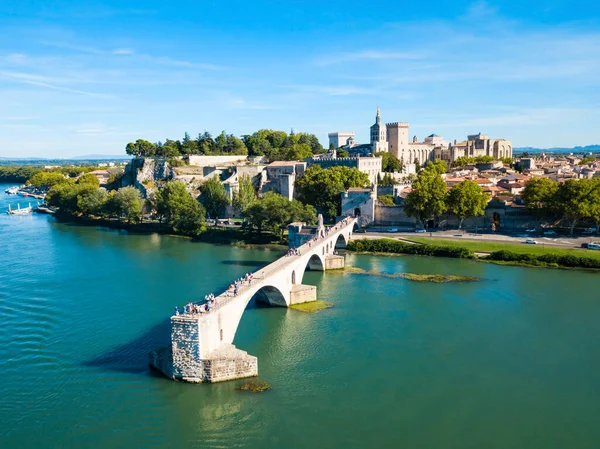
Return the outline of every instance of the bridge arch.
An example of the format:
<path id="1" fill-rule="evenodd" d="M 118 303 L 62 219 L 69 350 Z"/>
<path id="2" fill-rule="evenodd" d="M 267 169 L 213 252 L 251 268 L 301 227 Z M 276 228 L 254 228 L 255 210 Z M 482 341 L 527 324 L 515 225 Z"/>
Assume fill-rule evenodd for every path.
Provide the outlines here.
<path id="1" fill-rule="evenodd" d="M 337 238 L 335 242 L 334 248 L 342 248 L 342 249 L 347 247 L 348 240 L 344 233 L 340 233 Z"/>
<path id="2" fill-rule="evenodd" d="M 249 296 L 248 301 L 245 306 L 243 310 L 245 310 L 248 304 L 252 298 L 259 302 L 265 303 L 270 305 L 275 306 L 287 307 L 286 299 L 280 289 L 275 286 L 270 285 L 266 285 L 257 290 L 253 295 Z M 295 271 L 294 276 L 295 278 Z"/>

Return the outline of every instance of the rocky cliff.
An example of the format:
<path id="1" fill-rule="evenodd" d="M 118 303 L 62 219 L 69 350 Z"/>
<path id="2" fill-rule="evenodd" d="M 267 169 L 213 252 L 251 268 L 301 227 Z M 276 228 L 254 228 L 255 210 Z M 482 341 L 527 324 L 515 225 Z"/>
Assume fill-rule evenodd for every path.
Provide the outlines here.
<path id="1" fill-rule="evenodd" d="M 130 186 L 134 186 L 146 197 L 157 188 L 160 183 L 175 179 L 175 172 L 166 160 L 162 158 L 143 158 L 134 158 L 125 168 L 124 174 L 121 180 L 121 187 Z"/>

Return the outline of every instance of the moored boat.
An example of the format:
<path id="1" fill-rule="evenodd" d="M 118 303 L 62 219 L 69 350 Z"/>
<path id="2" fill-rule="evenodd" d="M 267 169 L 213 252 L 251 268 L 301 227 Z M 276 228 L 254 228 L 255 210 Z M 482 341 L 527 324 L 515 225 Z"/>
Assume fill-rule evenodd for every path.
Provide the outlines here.
<path id="1" fill-rule="evenodd" d="M 24 215 L 29 214 L 33 212 L 33 209 L 30 202 L 29 206 L 25 208 L 20 208 L 20 204 L 17 205 L 17 209 L 12 209 L 10 205 L 8 210 L 7 213 L 11 215 Z"/>
<path id="2" fill-rule="evenodd" d="M 19 188 L 18 186 L 14 186 L 6 189 L 5 192 L 6 193 L 10 195 L 14 195 L 18 194 L 19 190 Z"/>

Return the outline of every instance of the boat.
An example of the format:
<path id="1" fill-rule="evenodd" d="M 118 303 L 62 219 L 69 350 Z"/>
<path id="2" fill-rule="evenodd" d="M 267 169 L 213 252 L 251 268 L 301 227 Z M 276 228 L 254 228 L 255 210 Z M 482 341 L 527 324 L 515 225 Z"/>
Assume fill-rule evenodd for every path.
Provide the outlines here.
<path id="1" fill-rule="evenodd" d="M 20 208 L 20 204 L 18 204 L 18 208 L 16 209 L 12 209 L 10 205 L 9 206 L 7 213 L 13 215 L 24 215 L 29 214 L 33 212 L 33 208 L 32 207 L 30 202 L 28 208 Z"/>
<path id="2" fill-rule="evenodd" d="M 10 195 L 14 195 L 18 194 L 19 190 L 19 187 L 17 186 L 12 186 L 14 187 L 10 187 L 5 190 L 5 193 Z"/>

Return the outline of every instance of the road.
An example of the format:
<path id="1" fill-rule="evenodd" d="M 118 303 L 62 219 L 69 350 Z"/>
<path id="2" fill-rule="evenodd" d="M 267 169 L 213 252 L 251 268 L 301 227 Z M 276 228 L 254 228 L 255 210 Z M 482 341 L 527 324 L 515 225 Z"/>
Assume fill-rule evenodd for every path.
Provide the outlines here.
<path id="1" fill-rule="evenodd" d="M 524 233 L 520 236 L 512 236 L 500 234 L 478 234 L 453 230 L 447 231 L 440 231 L 429 233 L 401 232 L 394 233 L 386 232 L 377 232 L 355 233 L 352 235 L 352 239 L 356 239 L 365 238 L 369 239 L 388 238 L 404 238 L 408 239 L 416 237 L 424 238 L 439 239 L 467 240 L 487 242 L 523 243 L 528 236 Z M 567 248 L 581 248 L 581 244 L 600 240 L 600 238 L 594 236 L 569 238 L 559 236 L 558 238 L 546 237 L 534 237 L 539 244 Z"/>

